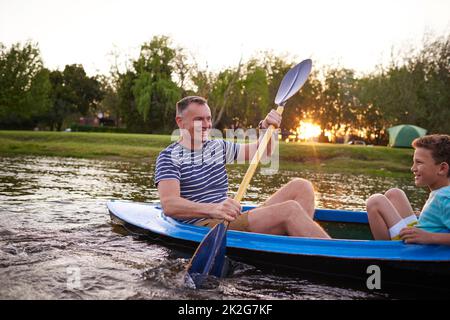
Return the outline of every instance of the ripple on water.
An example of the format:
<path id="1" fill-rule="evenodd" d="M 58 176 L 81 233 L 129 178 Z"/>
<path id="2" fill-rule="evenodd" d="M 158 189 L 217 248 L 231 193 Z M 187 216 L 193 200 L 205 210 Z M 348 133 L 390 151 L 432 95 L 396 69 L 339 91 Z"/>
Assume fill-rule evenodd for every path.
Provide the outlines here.
<path id="1" fill-rule="evenodd" d="M 154 158 L 145 163 L 93 160 L 34 156 L 30 157 L 0 157 L 0 258 L 0 299 L 7 299 L 255 299 L 372 299 L 380 296 L 357 291 L 341 286 L 320 283 L 298 277 L 274 275 L 245 264 L 233 263 L 233 274 L 229 277 L 212 281 L 208 290 L 193 290 L 185 287 L 183 281 L 185 266 L 191 253 L 183 253 L 152 242 L 131 236 L 112 225 L 104 203 L 110 198 L 137 201 L 157 201 L 158 195 L 153 183 Z M 310 179 L 316 187 L 318 206 L 322 207 L 360 210 L 364 208 L 365 199 L 371 194 L 396 186 L 403 187 L 411 198 L 414 207 L 420 209 L 426 199 L 426 192 L 417 191 L 409 179 L 376 178 L 360 175 L 333 174 L 307 171 L 282 171 L 270 176 L 256 175 L 244 200 L 259 204 L 281 186 L 294 177 Z M 230 197 L 237 189 L 244 174 L 243 168 L 229 167 Z"/>

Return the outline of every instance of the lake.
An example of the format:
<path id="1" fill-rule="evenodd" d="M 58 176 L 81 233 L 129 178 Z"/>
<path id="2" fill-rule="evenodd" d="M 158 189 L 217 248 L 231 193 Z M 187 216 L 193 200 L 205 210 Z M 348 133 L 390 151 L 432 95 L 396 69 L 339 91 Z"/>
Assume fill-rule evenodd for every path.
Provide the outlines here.
<path id="1" fill-rule="evenodd" d="M 153 202 L 158 201 L 158 195 L 153 183 L 154 159 L 143 163 L 124 161 L 112 161 L 49 157 L 24 156 L 20 157 L 0 157 L 0 299 L 290 299 L 381 299 L 390 298 L 387 294 L 357 290 L 315 279 L 265 272 L 253 266 L 237 263 L 232 275 L 219 281 L 214 288 L 207 290 L 194 290 L 186 288 L 180 280 L 185 266 L 191 255 L 150 241 L 130 236 L 119 227 L 112 225 L 105 204 L 108 199 L 118 199 Z M 365 210 L 365 199 L 373 193 L 382 192 L 392 187 L 399 187 L 405 190 L 415 210 L 420 210 L 428 195 L 427 190 L 414 188 L 413 178 L 384 178 L 365 175 L 335 174 L 321 172 L 319 167 L 314 171 L 291 171 L 281 170 L 276 174 L 267 176 L 259 174 L 254 177 L 245 198 L 245 202 L 260 203 L 293 177 L 302 177 L 312 181 L 316 189 L 318 207 L 337 209 Z M 230 197 L 236 192 L 246 167 L 230 166 L 228 172 L 230 183 Z"/>

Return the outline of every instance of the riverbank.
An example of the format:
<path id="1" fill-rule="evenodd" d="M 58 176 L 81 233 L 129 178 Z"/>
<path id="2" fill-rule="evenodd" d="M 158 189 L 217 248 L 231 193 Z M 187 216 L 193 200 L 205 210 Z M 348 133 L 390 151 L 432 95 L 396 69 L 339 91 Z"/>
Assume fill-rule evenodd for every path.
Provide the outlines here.
<path id="1" fill-rule="evenodd" d="M 79 158 L 140 161 L 155 161 L 159 152 L 171 142 L 170 135 L 131 134 L 61 132 L 6 131 L 0 131 L 0 156 L 31 155 L 69 157 Z M 315 143 L 290 143 L 280 142 L 280 168 L 288 170 L 296 170 L 303 169 L 330 172 L 350 172 L 382 176 L 406 176 L 410 174 L 413 153 L 413 149 L 399 149 L 380 146 L 369 146 Z"/>

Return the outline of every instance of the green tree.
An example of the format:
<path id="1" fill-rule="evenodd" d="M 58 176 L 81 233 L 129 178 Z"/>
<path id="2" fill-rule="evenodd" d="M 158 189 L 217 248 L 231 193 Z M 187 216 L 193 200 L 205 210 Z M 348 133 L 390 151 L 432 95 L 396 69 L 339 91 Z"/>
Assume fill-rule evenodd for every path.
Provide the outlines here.
<path id="1" fill-rule="evenodd" d="M 356 81 L 353 70 L 342 68 L 329 68 L 325 74 L 324 89 L 322 93 L 323 111 L 320 118 L 322 129 L 335 130 L 336 132 L 340 130 L 346 132 L 350 127 L 356 123 L 357 104 L 355 100 L 355 87 Z"/>
<path id="2" fill-rule="evenodd" d="M 226 127 L 237 126 L 236 119 L 239 118 L 239 114 L 232 107 L 242 108 L 240 100 L 241 96 L 238 94 L 240 91 L 241 61 L 236 69 L 229 68 L 222 71 L 210 78 L 210 84 L 206 84 L 210 87 L 210 91 L 205 95 L 208 99 L 212 114 L 213 122 L 213 127 L 220 129 L 222 129 Z"/>
<path id="3" fill-rule="evenodd" d="M 101 84 L 96 77 L 88 77 L 82 65 L 72 64 L 74 65 L 66 65 L 63 73 L 64 81 L 64 85 L 70 87 L 73 92 L 73 102 L 81 115 L 87 115 L 90 110 L 95 111 L 99 103 L 103 97 L 103 93 L 101 89 Z"/>
<path id="4" fill-rule="evenodd" d="M 136 78 L 133 85 L 132 90 L 137 110 L 142 116 L 145 123 L 148 123 L 148 132 L 167 132 L 174 127 L 175 105 L 177 101 L 181 98 L 181 90 L 172 79 L 172 74 L 174 69 L 173 65 L 176 54 L 176 50 L 170 47 L 170 41 L 168 37 L 162 36 L 160 37 L 154 37 L 150 42 L 142 45 L 140 55 L 137 61 L 133 63 L 136 74 Z"/>
<path id="5" fill-rule="evenodd" d="M 147 123 L 145 123 L 143 117 L 138 111 L 133 93 L 133 88 L 136 78 L 136 73 L 130 70 L 129 70 L 119 75 L 117 83 L 118 107 L 125 123 L 128 131 L 133 132 L 148 132 Z"/>
<path id="6" fill-rule="evenodd" d="M 317 123 L 323 125 L 321 121 L 324 110 L 323 111 L 322 95 L 323 85 L 317 77 L 318 73 L 317 71 L 313 71 L 308 78 L 301 90 L 288 100 L 283 116 L 283 120 L 282 127 L 287 131 L 293 131 L 298 127 L 301 120 L 309 120 Z"/>
<path id="7" fill-rule="evenodd" d="M 57 70 L 50 73 L 50 79 L 52 87 L 52 106 L 47 115 L 46 120 L 51 129 L 61 130 L 64 122 L 69 116 L 77 114 L 85 116 L 96 111 L 97 107 L 102 99 L 104 94 L 101 88 L 101 83 L 94 77 L 88 77 L 85 72 L 83 66 L 79 65 L 66 65 L 62 72 Z"/>
<path id="8" fill-rule="evenodd" d="M 418 99 L 422 109 L 424 109 L 423 114 L 418 124 L 426 128 L 432 133 L 450 133 L 450 122 L 447 120 L 450 119 L 450 57 L 450 35 L 439 37 L 431 36 L 425 39 L 423 48 L 417 55 L 409 60 L 409 66 L 413 73 L 422 74 L 421 83 L 418 92 Z"/>
<path id="9" fill-rule="evenodd" d="M 31 128 L 35 126 L 40 118 L 47 112 L 51 104 L 50 97 L 50 91 L 49 72 L 44 68 L 37 45 L 28 42 L 23 45 L 19 43 L 13 44 L 8 50 L 4 45 L 0 43 L 0 127 L 10 129 L 27 128 Z"/>
<path id="10" fill-rule="evenodd" d="M 47 115 L 46 116 L 45 121 L 52 131 L 55 129 L 60 132 L 65 118 L 75 113 L 77 109 L 75 103 L 76 99 L 74 90 L 70 86 L 66 86 L 63 72 L 56 70 L 50 73 L 50 80 L 52 87 L 52 106 Z"/>
<path id="11" fill-rule="evenodd" d="M 389 125 L 389 121 L 387 117 L 386 112 L 383 108 L 383 95 L 381 95 L 384 80 L 383 75 L 377 75 L 374 74 L 358 79 L 356 86 L 356 96 L 358 100 L 358 106 L 360 110 L 358 117 L 358 121 L 359 127 L 366 130 L 366 140 L 371 143 L 377 144 L 381 144 L 387 141 L 386 130 Z"/>
<path id="12" fill-rule="evenodd" d="M 361 126 L 367 129 L 369 141 L 378 144 L 387 142 L 387 128 L 396 125 L 405 123 L 418 125 L 427 129 L 429 133 L 450 133 L 450 127 L 449 120 L 450 116 L 450 76 L 448 71 L 450 64 L 450 37 L 432 38 L 426 40 L 422 49 L 418 52 L 399 53 L 397 60 L 392 59 L 390 65 L 358 80 L 356 96 L 362 109 Z"/>
<path id="13" fill-rule="evenodd" d="M 283 116 L 282 128 L 285 133 L 298 127 L 300 120 L 307 119 L 317 122 L 325 129 L 350 134 L 356 129 L 367 133 L 367 139 L 373 143 L 385 143 L 387 139 L 386 128 L 399 123 L 412 123 L 426 128 L 431 132 L 449 132 L 450 104 L 450 81 L 449 77 L 450 53 L 449 37 L 429 38 L 420 51 L 394 55 L 396 61 L 365 76 L 356 77 L 353 70 L 341 67 L 319 70 L 315 67 L 301 91 L 288 100 Z M 113 91 L 117 93 L 120 112 L 129 129 L 142 132 L 169 132 L 174 126 L 175 103 L 182 96 L 196 94 L 207 98 L 212 112 L 215 127 L 219 129 L 254 126 L 272 108 L 276 107 L 273 102 L 282 79 L 293 64 L 289 58 L 268 53 L 259 54 L 236 68 L 228 68 L 215 72 L 200 69 L 196 64 L 189 64 L 184 48 L 172 48 L 169 38 L 160 36 L 143 45 L 139 58 L 132 63 L 133 67 L 117 77 L 116 85 Z"/>
<path id="14" fill-rule="evenodd" d="M 203 69 L 199 68 L 198 64 L 194 64 L 191 68 L 190 78 L 194 89 L 191 91 L 187 91 L 186 94 L 196 95 L 204 97 L 208 100 L 208 104 L 211 110 L 213 124 L 213 128 L 222 129 L 230 126 L 232 119 L 227 118 L 227 115 L 231 106 L 230 99 L 237 97 L 236 91 L 238 91 L 236 84 L 239 80 L 241 64 L 240 63 L 237 69 L 229 68 L 216 73 Z"/>
<path id="15" fill-rule="evenodd" d="M 101 85 L 101 90 L 103 93 L 103 98 L 100 102 L 97 108 L 104 114 L 109 114 L 110 117 L 115 120 L 116 127 L 121 127 L 121 120 L 122 114 L 120 108 L 120 103 L 119 96 L 117 92 L 117 88 L 116 79 L 113 77 L 100 76 L 98 79 Z"/>
<path id="16" fill-rule="evenodd" d="M 269 80 L 268 70 L 257 59 L 252 59 L 246 64 L 244 78 L 242 79 L 243 99 L 243 107 L 245 111 L 245 115 L 242 123 L 247 127 L 251 125 L 256 125 L 260 120 L 264 118 L 269 111 L 273 103 L 269 102 L 270 97 Z"/>

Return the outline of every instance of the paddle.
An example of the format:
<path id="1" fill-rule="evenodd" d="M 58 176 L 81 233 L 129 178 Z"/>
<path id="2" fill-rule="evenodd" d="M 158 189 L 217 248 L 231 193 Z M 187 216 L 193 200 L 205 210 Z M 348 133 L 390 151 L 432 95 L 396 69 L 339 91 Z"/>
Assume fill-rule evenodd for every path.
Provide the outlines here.
<path id="1" fill-rule="evenodd" d="M 224 275 L 224 271 L 226 240 L 226 233 L 229 222 L 222 222 L 211 229 L 197 248 L 187 267 L 187 273 L 192 281 L 196 288 L 200 288 L 206 277 L 209 275 L 220 277 Z M 276 96 L 275 101 L 278 107 L 276 111 L 281 115 L 283 111 L 286 101 L 296 93 L 303 85 L 306 81 L 311 71 L 312 63 L 311 59 L 306 59 L 289 70 L 282 80 Z M 258 146 L 258 148 L 252 160 L 234 199 L 239 203 L 242 199 L 248 186 L 273 134 L 275 128 L 271 125 L 266 131 Z"/>

